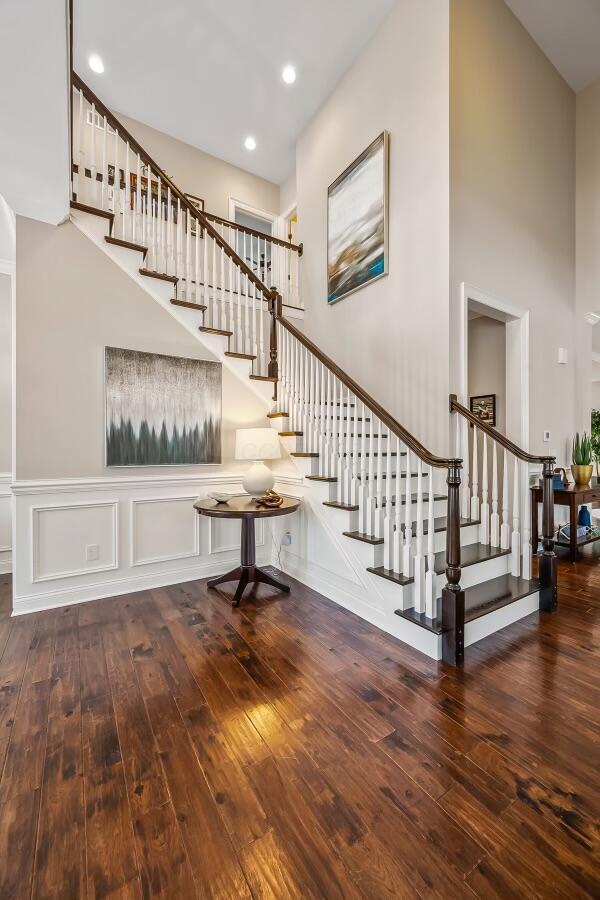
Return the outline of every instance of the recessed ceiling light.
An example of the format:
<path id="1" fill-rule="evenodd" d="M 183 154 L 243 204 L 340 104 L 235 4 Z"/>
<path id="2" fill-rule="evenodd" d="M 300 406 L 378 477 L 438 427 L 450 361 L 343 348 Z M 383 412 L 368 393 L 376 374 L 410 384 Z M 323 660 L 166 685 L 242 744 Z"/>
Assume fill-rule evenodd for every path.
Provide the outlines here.
<path id="1" fill-rule="evenodd" d="M 294 66 L 288 64 L 283 68 L 282 73 L 282 78 L 286 84 L 291 84 L 295 82 L 296 78 L 296 71 Z"/>
<path id="2" fill-rule="evenodd" d="M 247 150 L 252 151 L 256 148 L 256 141 L 254 137 L 252 136 L 247 136 L 244 142 L 244 145 Z"/>
<path id="3" fill-rule="evenodd" d="M 100 56 L 96 54 L 92 54 L 88 59 L 88 63 L 93 72 L 101 75 L 104 71 L 104 64 Z"/>

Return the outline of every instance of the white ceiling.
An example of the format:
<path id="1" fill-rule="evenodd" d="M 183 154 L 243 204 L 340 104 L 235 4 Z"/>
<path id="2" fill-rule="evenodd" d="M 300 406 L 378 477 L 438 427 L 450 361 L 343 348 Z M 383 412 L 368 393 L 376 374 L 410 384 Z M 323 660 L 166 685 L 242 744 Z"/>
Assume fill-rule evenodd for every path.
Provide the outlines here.
<path id="1" fill-rule="evenodd" d="M 507 4 L 556 68 L 574 91 L 578 92 L 600 77 L 600 0 L 506 0 Z"/>
<path id="2" fill-rule="evenodd" d="M 195 0 L 74 0 L 74 55 L 76 71 L 110 107 L 278 184 L 293 171 L 296 138 L 397 0 Z M 106 67 L 103 75 L 95 75 L 86 64 L 91 51 L 100 54 Z M 290 87 L 282 82 L 281 69 L 289 62 L 297 68 L 297 82 Z M 250 153 L 243 148 L 244 138 L 251 133 L 257 140 L 257 149 Z"/>

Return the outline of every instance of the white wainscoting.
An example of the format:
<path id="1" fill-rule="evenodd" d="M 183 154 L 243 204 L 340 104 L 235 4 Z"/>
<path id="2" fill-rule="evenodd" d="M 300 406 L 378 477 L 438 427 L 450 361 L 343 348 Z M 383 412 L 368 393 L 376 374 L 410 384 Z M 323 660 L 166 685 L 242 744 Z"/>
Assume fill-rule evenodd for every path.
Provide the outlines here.
<path id="1" fill-rule="evenodd" d="M 15 516 L 15 549 L 13 564 L 13 615 L 51 608 L 216 575 L 239 564 L 240 544 L 240 522 L 223 522 L 199 516 L 192 507 L 196 498 L 206 496 L 212 490 L 241 491 L 240 474 L 218 474 L 191 476 L 132 477 L 15 482 L 12 487 Z M 260 522 L 256 530 L 257 560 L 262 566 L 271 562 L 271 533 L 267 524 Z M 11 490 L 7 483 L 8 507 L 10 512 Z"/>
<path id="2" fill-rule="evenodd" d="M 12 569 L 11 555 L 12 553 L 12 506 L 11 477 L 10 473 L 2 473 L 0 476 L 0 574 L 10 573 Z"/>

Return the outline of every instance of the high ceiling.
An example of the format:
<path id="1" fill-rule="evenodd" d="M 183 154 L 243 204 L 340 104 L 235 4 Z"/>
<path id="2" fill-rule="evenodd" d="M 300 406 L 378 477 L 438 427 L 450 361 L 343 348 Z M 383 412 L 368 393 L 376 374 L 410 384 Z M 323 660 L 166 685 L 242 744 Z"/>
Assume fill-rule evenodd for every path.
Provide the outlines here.
<path id="1" fill-rule="evenodd" d="M 600 0 L 506 0 L 507 4 L 563 77 L 576 92 L 581 90 L 600 77 Z"/>
<path id="2" fill-rule="evenodd" d="M 92 0 L 74 0 L 74 57 L 76 70 L 110 107 L 279 184 L 293 171 L 295 140 L 397 0 L 219 0 Z M 86 61 L 91 53 L 100 54 L 106 70 L 101 76 L 91 72 Z M 281 69 L 290 62 L 297 68 L 297 82 L 289 87 L 281 79 Z M 244 149 L 244 138 L 253 135 L 258 145 L 252 153 Z"/>

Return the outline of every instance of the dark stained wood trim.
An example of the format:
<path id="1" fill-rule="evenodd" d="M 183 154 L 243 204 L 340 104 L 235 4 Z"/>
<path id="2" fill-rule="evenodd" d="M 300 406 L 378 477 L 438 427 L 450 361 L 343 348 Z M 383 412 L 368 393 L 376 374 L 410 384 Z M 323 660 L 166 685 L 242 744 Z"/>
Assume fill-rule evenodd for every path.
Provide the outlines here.
<path id="1" fill-rule="evenodd" d="M 269 235 L 247 226 L 241 225 L 225 218 L 204 210 L 203 215 L 208 219 L 219 223 L 259 238 L 264 239 L 269 242 L 296 251 L 300 257 L 303 251 L 302 244 L 297 245 L 274 236 Z"/>

